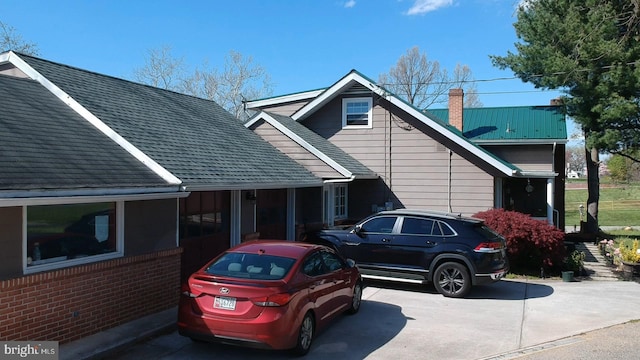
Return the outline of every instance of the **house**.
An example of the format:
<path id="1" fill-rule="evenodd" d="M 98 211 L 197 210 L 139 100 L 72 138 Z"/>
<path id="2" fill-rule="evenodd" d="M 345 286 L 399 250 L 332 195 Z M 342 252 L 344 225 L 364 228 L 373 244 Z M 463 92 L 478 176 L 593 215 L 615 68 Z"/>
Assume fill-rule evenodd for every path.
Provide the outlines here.
<path id="1" fill-rule="evenodd" d="M 284 153 L 295 159 L 324 181 L 323 214 L 321 221 L 329 226 L 337 225 L 341 219 L 359 219 L 381 209 L 392 208 L 411 208 L 435 210 L 469 215 L 492 208 L 504 208 L 529 214 L 560 228 L 564 228 L 564 148 L 567 140 L 565 118 L 562 107 L 557 104 L 546 106 L 463 109 L 463 91 L 455 88 L 450 93 L 448 109 L 423 111 L 414 107 L 357 71 L 353 70 L 327 88 L 250 101 L 246 107 L 258 112 L 245 124 Z M 350 172 L 340 172 L 331 154 L 312 143 L 319 143 L 318 138 L 322 138 L 371 171 L 361 171 L 366 176 L 349 176 Z M 335 172 L 322 171 L 321 164 Z"/>
<path id="2" fill-rule="evenodd" d="M 0 54 L 0 244 L 0 300 L 3 310 L 0 319 L 0 337 L 4 340 L 43 340 L 68 342 L 152 313 L 171 308 L 177 304 L 181 279 L 215 255 L 235 244 L 255 236 L 293 239 L 305 213 L 316 211 L 307 199 L 320 195 L 322 180 L 262 139 L 214 102 L 140 84 L 9 51 Z"/>

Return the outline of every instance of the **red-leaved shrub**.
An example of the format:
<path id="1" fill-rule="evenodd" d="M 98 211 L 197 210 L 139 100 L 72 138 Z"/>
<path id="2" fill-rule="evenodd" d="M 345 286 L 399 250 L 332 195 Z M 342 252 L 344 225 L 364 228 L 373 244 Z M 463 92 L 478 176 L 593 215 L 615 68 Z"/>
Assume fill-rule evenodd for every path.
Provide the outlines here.
<path id="1" fill-rule="evenodd" d="M 564 245 L 564 232 L 545 222 L 531 218 L 529 215 L 513 211 L 507 211 L 503 209 L 492 209 L 475 214 L 474 217 L 486 220 L 485 224 L 506 238 L 508 257 L 512 268 L 537 270 L 544 266 L 545 271 L 561 269 L 566 253 Z"/>

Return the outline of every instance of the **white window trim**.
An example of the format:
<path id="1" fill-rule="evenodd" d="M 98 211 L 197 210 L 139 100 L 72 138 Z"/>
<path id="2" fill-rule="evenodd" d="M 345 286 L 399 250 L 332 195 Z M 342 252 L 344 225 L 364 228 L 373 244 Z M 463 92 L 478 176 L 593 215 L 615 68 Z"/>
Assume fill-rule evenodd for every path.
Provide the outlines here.
<path id="1" fill-rule="evenodd" d="M 342 98 L 342 127 L 345 129 L 371 129 L 373 121 L 373 103 L 371 97 L 359 97 L 355 98 Z M 368 120 L 367 125 L 347 125 L 347 104 L 354 102 L 367 102 L 368 106 L 367 117 L 368 115 Z"/>
<path id="2" fill-rule="evenodd" d="M 347 219 L 348 217 L 348 188 L 347 184 L 334 184 L 334 195 L 333 193 L 334 202 L 333 206 L 334 218 L 337 220 Z M 338 189 L 340 189 L 343 188 L 344 190 L 344 214 L 338 215 L 337 213 L 337 209 L 338 203 L 336 200 L 338 193 Z"/>
<path id="3" fill-rule="evenodd" d="M 336 220 L 348 219 L 348 184 L 328 183 L 323 186 L 322 207 L 323 205 L 323 221 L 327 226 L 332 227 L 335 225 Z M 337 192 L 336 189 L 343 187 L 345 190 L 345 199 L 344 216 L 338 216 L 336 213 L 336 196 Z"/>
<path id="4" fill-rule="evenodd" d="M 22 244 L 22 252 L 23 274 L 30 274 L 70 267 L 78 265 L 87 264 L 110 259 L 119 258 L 124 256 L 124 201 L 116 201 L 116 251 L 111 253 L 96 255 L 73 259 L 66 260 L 39 265 L 28 266 L 27 261 L 27 206 L 22 206 L 23 229 Z M 53 203 L 50 205 L 62 205 L 58 203 Z"/>

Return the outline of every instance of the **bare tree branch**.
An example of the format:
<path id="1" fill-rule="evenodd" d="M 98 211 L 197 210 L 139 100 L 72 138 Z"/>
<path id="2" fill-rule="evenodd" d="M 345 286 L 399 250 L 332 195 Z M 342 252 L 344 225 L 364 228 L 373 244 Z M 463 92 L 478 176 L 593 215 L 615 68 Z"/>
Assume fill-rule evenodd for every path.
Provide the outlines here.
<path id="1" fill-rule="evenodd" d="M 0 21 L 0 51 L 6 51 L 11 50 L 28 55 L 38 55 L 39 51 L 37 45 L 33 43 L 28 43 L 23 40 L 21 35 L 17 32 L 15 28 L 11 26 Z"/>

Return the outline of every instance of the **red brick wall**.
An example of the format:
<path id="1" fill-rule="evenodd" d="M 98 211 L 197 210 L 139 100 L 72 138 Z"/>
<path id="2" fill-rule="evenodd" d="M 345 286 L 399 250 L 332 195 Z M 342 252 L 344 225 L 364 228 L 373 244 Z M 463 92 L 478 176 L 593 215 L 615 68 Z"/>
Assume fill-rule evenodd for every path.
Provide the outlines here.
<path id="1" fill-rule="evenodd" d="M 0 281 L 0 341 L 25 341 L 32 340 L 68 342 L 177 305 L 180 291 L 180 264 L 181 248 L 177 248 L 144 255 L 116 259 L 47 272 L 29 275 L 14 279 Z"/>

